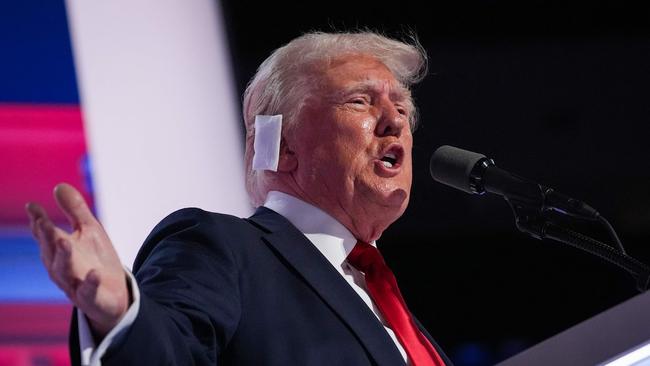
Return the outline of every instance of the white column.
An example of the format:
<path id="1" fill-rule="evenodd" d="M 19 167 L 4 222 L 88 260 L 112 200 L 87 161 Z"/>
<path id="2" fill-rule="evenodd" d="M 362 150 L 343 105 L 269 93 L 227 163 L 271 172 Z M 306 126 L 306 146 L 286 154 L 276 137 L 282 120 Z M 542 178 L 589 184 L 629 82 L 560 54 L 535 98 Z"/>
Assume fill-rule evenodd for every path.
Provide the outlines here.
<path id="1" fill-rule="evenodd" d="M 66 0 L 67 9 L 87 138 L 91 159 L 98 215 L 113 241 L 123 262 L 129 267 L 145 237 L 159 220 L 176 209 L 191 206 L 246 217 L 251 211 L 244 188 L 243 147 L 242 127 L 224 26 L 218 3 L 213 0 L 174 1 L 170 0 Z"/>

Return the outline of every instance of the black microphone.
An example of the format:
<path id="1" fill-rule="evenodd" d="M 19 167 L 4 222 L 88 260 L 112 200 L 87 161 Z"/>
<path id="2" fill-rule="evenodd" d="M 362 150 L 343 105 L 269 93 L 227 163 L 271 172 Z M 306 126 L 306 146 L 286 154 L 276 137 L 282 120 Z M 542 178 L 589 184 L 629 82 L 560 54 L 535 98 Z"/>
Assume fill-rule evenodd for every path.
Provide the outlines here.
<path id="1" fill-rule="evenodd" d="M 583 202 L 569 197 L 546 187 L 499 168 L 495 165 L 494 161 L 481 154 L 446 145 L 438 148 L 433 154 L 430 161 L 430 171 L 434 180 L 457 189 L 473 194 L 495 193 L 504 197 L 510 202 L 519 206 L 535 210 L 541 213 L 545 211 L 555 211 L 574 217 L 593 220 L 599 219 L 600 215 L 596 210 Z"/>

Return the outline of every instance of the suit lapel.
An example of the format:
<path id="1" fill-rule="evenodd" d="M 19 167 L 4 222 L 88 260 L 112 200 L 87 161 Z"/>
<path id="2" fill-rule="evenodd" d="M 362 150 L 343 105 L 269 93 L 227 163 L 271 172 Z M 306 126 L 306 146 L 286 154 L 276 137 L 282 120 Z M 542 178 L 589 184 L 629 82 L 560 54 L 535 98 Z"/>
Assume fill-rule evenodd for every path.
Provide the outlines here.
<path id="1" fill-rule="evenodd" d="M 262 238 L 293 267 L 315 291 L 356 335 L 360 342 L 379 366 L 405 364 L 396 347 L 381 324 L 360 297 L 331 265 L 327 260 L 309 240 L 283 217 L 271 210 L 262 207 L 249 219 L 258 225 L 263 227 L 267 233 Z"/>
<path id="2" fill-rule="evenodd" d="M 433 346 L 441 357 L 445 363 L 446 366 L 453 366 L 453 364 L 441 348 L 429 333 L 426 328 L 422 325 L 418 319 L 411 312 L 411 315 L 416 324 L 416 325 Z"/>

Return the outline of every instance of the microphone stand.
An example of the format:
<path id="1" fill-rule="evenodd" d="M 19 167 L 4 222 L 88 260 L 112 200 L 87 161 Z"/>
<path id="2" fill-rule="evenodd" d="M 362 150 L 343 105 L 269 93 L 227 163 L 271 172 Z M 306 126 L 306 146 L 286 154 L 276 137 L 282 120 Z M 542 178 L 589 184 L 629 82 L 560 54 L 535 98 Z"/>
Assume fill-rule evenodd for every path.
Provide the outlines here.
<path id="1" fill-rule="evenodd" d="M 585 235 L 563 227 L 558 224 L 537 205 L 530 205 L 530 201 L 525 202 L 512 197 L 505 197 L 515 216 L 516 227 L 521 231 L 530 235 L 539 240 L 550 239 L 566 244 L 596 256 L 617 266 L 630 273 L 636 281 L 636 286 L 639 292 L 645 292 L 650 286 L 650 268 L 645 264 L 626 254 L 621 246 L 619 250 L 615 248 Z"/>

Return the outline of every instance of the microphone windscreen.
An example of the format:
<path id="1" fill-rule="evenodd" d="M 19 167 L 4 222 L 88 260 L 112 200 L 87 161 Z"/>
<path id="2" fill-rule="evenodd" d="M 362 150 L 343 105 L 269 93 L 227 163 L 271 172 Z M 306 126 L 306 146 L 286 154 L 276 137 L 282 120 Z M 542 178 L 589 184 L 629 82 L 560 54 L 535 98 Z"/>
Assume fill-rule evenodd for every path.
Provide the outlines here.
<path id="1" fill-rule="evenodd" d="M 430 161 L 430 172 L 434 180 L 460 190 L 470 193 L 474 193 L 470 188 L 470 174 L 476 163 L 482 159 L 487 158 L 484 155 L 447 145 L 438 148 L 433 154 Z"/>

